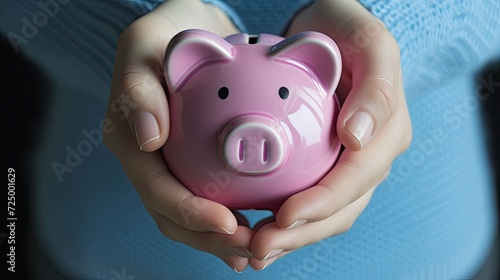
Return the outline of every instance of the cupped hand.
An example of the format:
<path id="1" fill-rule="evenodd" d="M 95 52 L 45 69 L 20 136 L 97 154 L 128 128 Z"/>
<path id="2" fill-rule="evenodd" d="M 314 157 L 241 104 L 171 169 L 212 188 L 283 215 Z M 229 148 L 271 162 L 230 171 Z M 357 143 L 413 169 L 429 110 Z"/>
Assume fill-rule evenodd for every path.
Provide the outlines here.
<path id="1" fill-rule="evenodd" d="M 105 123 L 107 130 L 103 126 L 105 144 L 120 161 L 125 172 L 141 197 L 146 209 L 155 220 L 160 230 L 166 237 L 218 256 L 232 268 L 240 272 L 247 267 L 250 243 L 253 233 L 245 224 L 245 219 L 236 216 L 227 208 L 222 205 L 206 199 L 195 196 L 183 186 L 171 175 L 159 150 L 167 139 L 169 132 L 169 114 L 162 68 L 166 48 L 172 37 L 183 29 L 202 28 L 223 36 L 238 32 L 224 13 L 211 5 L 205 4 L 198 0 L 170 0 L 137 20 L 124 30 L 118 39 L 112 82 Z"/>
<path id="2" fill-rule="evenodd" d="M 338 136 L 345 147 L 335 166 L 318 184 L 287 199 L 276 215 L 276 219 L 268 223 L 260 223 L 251 244 L 251 252 L 255 258 L 250 259 L 250 265 L 255 269 L 263 269 L 279 258 L 292 251 L 307 245 L 347 231 L 368 204 L 375 189 L 389 174 L 393 160 L 407 149 L 411 143 L 412 133 L 410 118 L 405 98 L 400 63 L 400 51 L 397 43 L 385 26 L 359 3 L 353 0 L 334 1 L 330 0 L 318 0 L 300 13 L 293 19 L 286 36 L 303 31 L 318 31 L 330 36 L 338 45 L 342 55 L 343 69 L 341 80 L 336 92 L 342 106 L 337 123 Z"/>

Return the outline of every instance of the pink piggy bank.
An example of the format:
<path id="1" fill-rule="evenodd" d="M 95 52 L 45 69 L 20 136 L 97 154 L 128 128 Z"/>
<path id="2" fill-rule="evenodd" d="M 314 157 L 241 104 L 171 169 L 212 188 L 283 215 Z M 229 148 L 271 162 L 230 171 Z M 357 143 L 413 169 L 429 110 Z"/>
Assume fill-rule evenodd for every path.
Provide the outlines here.
<path id="1" fill-rule="evenodd" d="M 315 32 L 303 32 L 287 38 L 266 34 L 251 37 L 247 34 L 236 34 L 223 39 L 212 33 L 201 30 L 186 30 L 176 35 L 168 46 L 165 62 L 165 75 L 168 86 L 168 99 L 170 111 L 170 135 L 161 150 L 173 175 L 194 194 L 220 203 L 232 209 L 268 209 L 275 212 L 288 197 L 316 184 L 333 166 L 339 154 L 341 144 L 337 137 L 336 127 L 339 105 L 335 93 L 341 74 L 341 55 L 335 43 L 328 36 Z"/>

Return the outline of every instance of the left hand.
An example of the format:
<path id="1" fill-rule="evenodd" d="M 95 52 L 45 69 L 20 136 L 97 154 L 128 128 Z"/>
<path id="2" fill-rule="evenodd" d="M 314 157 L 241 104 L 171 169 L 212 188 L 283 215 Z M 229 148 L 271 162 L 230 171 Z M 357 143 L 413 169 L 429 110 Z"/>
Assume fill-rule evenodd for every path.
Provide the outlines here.
<path id="1" fill-rule="evenodd" d="M 206 4 L 198 0 L 169 0 L 132 23 L 121 34 L 117 43 L 115 62 L 106 118 L 106 128 L 103 137 L 106 147 L 116 156 L 142 201 L 145 209 L 155 221 L 159 230 L 165 237 L 219 257 L 223 261 L 232 269 L 240 272 L 248 266 L 248 250 L 253 233 L 242 218 L 223 205 L 195 195 L 187 189 L 171 174 L 159 148 L 167 141 L 169 130 L 169 106 L 166 97 L 162 67 L 166 48 L 174 35 L 185 29 L 202 28 L 224 37 L 238 32 L 226 14 L 214 5 Z"/>
<path id="2" fill-rule="evenodd" d="M 336 93 L 342 105 L 337 124 L 337 133 L 345 148 L 333 169 L 316 185 L 289 198 L 281 207 L 276 216 L 276 220 L 268 223 L 262 222 L 257 228 L 251 246 L 251 252 L 255 258 L 249 259 L 249 264 L 255 269 L 259 270 L 263 269 L 279 258 L 294 250 L 321 240 L 347 231 L 368 204 L 375 189 L 389 174 L 393 160 L 408 148 L 411 142 L 412 134 L 411 124 L 403 87 L 399 48 L 395 40 L 385 26 L 359 3 L 353 0 L 332 1 L 328 0 L 318 0 L 295 17 L 288 31 L 287 36 L 306 30 L 318 31 L 330 36 L 338 45 L 342 53 L 343 65 L 342 77 Z"/>

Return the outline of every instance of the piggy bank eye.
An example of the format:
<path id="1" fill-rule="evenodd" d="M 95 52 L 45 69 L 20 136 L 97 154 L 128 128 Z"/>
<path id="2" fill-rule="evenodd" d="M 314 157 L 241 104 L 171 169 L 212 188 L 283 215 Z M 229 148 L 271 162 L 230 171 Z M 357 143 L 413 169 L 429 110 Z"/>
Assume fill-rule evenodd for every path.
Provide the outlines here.
<path id="1" fill-rule="evenodd" d="M 223 87 L 219 89 L 218 94 L 219 98 L 224 100 L 225 99 L 228 97 L 229 91 L 227 87 Z"/>
<path id="2" fill-rule="evenodd" d="M 287 99 L 289 96 L 289 90 L 285 87 L 281 87 L 279 90 L 279 95 L 281 99 Z"/>

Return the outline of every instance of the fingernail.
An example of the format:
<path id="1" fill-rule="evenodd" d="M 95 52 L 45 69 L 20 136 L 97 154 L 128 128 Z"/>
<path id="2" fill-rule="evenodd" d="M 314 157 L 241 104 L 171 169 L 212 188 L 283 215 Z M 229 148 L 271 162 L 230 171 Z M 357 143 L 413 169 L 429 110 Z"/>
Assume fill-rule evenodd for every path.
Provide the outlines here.
<path id="1" fill-rule="evenodd" d="M 265 269 L 268 265 L 270 261 L 269 259 L 260 270 L 259 268 L 258 271 L 261 271 Z"/>
<path id="2" fill-rule="evenodd" d="M 229 249 L 229 252 L 233 255 L 246 258 L 252 258 L 253 256 L 250 251 L 243 247 L 238 246 L 234 246 Z"/>
<path id="3" fill-rule="evenodd" d="M 232 232 L 225 228 L 221 226 L 215 226 L 213 225 L 208 227 L 208 230 L 213 232 L 225 234 L 234 234 L 234 232 Z"/>
<path id="4" fill-rule="evenodd" d="M 238 272 L 238 274 L 242 272 L 243 271 L 238 271 L 236 267 L 234 266 L 233 265 L 233 269 L 237 274 Z"/>
<path id="5" fill-rule="evenodd" d="M 133 126 L 137 143 L 141 151 L 145 145 L 160 138 L 160 131 L 158 123 L 154 115 L 148 112 L 141 112 L 134 117 L 133 122 Z"/>
<path id="6" fill-rule="evenodd" d="M 237 270 L 236 266 L 234 265 L 229 261 L 224 259 L 222 259 L 223 261 L 237 273 L 241 273 L 242 271 Z"/>
<path id="7" fill-rule="evenodd" d="M 273 250 L 266 255 L 262 260 L 262 261 L 271 259 L 272 258 L 277 256 L 283 252 L 285 250 L 281 249 L 275 249 Z"/>
<path id="8" fill-rule="evenodd" d="M 287 227 L 283 229 L 291 229 L 297 227 L 306 223 L 308 221 L 304 220 L 298 220 L 296 221 Z"/>
<path id="9" fill-rule="evenodd" d="M 277 260 L 277 258 L 273 258 L 275 259 L 271 259 L 267 260 L 263 267 L 257 271 L 261 271 L 265 269 L 271 264 Z"/>
<path id="10" fill-rule="evenodd" d="M 372 133 L 374 125 L 372 118 L 366 113 L 362 111 L 358 111 L 346 122 L 345 127 L 356 139 L 359 143 L 360 147 L 363 148 L 367 143 Z"/>

